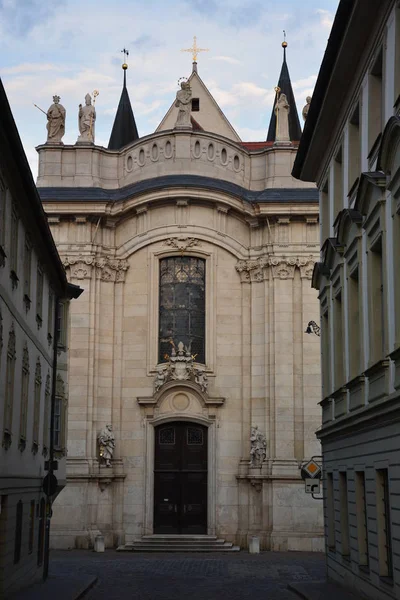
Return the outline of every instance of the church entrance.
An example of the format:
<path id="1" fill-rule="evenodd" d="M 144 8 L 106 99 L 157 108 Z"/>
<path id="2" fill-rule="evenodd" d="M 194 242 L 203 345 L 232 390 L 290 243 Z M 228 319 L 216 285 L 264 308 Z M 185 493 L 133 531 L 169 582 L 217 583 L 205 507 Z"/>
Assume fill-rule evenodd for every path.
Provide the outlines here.
<path id="1" fill-rule="evenodd" d="M 154 507 L 154 534 L 207 534 L 207 427 L 195 423 L 185 422 L 176 422 L 161 425 L 155 428 Z"/>

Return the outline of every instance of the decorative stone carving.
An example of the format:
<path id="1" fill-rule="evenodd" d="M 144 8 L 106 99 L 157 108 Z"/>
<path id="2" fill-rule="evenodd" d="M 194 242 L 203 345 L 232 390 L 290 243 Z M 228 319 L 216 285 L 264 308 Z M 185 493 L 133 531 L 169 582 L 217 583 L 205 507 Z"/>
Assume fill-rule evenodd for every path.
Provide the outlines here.
<path id="1" fill-rule="evenodd" d="M 159 366 L 154 381 L 155 392 L 158 392 L 167 381 L 186 381 L 190 380 L 195 382 L 200 388 L 203 393 L 208 393 L 208 380 L 207 375 L 204 370 L 193 366 L 195 356 L 191 355 L 190 349 L 184 346 L 183 342 L 179 342 L 177 349 L 173 343 L 173 345 L 169 361 L 165 366 Z"/>
<path id="2" fill-rule="evenodd" d="M 53 98 L 53 104 L 49 108 L 47 112 L 47 123 L 46 127 L 48 132 L 47 139 L 47 144 L 62 144 L 61 140 L 65 133 L 65 129 L 66 109 L 59 103 L 60 99 L 60 96 L 56 95 Z"/>
<path id="3" fill-rule="evenodd" d="M 112 428 L 112 424 L 107 424 L 100 432 L 98 436 L 99 452 L 100 458 L 106 467 L 111 467 L 111 460 L 112 460 L 115 447 L 115 437 Z"/>
<path id="4" fill-rule="evenodd" d="M 250 460 L 250 467 L 257 467 L 261 468 L 262 464 L 266 458 L 266 450 L 267 446 L 266 437 L 258 431 L 258 426 L 254 426 L 251 428 L 250 443 L 251 441 Z"/>
<path id="5" fill-rule="evenodd" d="M 90 144 L 94 143 L 95 135 L 94 128 L 96 117 L 96 112 L 94 107 L 92 104 L 92 99 L 89 93 L 85 97 L 85 106 L 79 105 L 78 121 L 80 134 L 77 140 L 77 143 L 90 143 Z"/>
<path id="6" fill-rule="evenodd" d="M 281 256 L 268 255 L 257 258 L 259 259 L 239 260 L 235 268 L 240 275 L 241 283 L 258 282 L 268 278 L 268 269 L 271 270 L 273 278 L 286 279 L 293 278 L 295 267 L 299 268 L 302 279 L 303 278 L 311 279 L 315 262 L 315 258 L 311 255 L 303 257 L 289 257 Z"/>
<path id="7" fill-rule="evenodd" d="M 197 238 L 187 237 L 177 237 L 175 238 L 170 238 L 164 241 L 164 245 L 172 247 L 182 252 L 184 252 L 189 248 L 197 246 L 201 246 L 201 242 Z"/>
<path id="8" fill-rule="evenodd" d="M 312 98 L 313 97 L 309 96 L 306 99 L 306 104 L 303 109 L 302 111 L 302 115 L 305 122 L 306 121 L 308 114 L 310 105 Z"/>
<path id="9" fill-rule="evenodd" d="M 97 257 L 93 255 L 79 255 L 77 256 L 67 256 L 63 257 L 63 265 L 70 268 L 70 277 L 78 279 L 91 279 L 92 275 L 92 270 L 95 269 L 97 278 L 106 281 L 119 283 L 125 281 L 125 275 L 129 265 L 127 261 L 122 259 L 114 259 L 107 257 Z"/>
<path id="10" fill-rule="evenodd" d="M 281 93 L 278 98 L 275 106 L 276 122 L 276 142 L 290 142 L 289 129 L 289 120 L 288 118 L 290 110 L 290 106 L 288 103 L 286 95 L 283 93 Z"/>
<path id="11" fill-rule="evenodd" d="M 176 129 L 192 129 L 191 120 L 191 107 L 192 93 L 189 81 L 184 81 L 180 83 L 181 89 L 177 92 L 176 97 L 175 105 L 178 109 L 178 114 L 175 126 Z"/>

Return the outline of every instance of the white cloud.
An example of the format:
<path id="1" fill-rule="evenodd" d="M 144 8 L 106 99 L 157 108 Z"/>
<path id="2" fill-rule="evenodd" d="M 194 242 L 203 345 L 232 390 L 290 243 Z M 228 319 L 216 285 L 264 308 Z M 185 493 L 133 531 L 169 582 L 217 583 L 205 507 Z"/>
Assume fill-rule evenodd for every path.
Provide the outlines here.
<path id="1" fill-rule="evenodd" d="M 328 29 L 330 30 L 333 24 L 334 18 L 334 17 L 331 11 L 322 9 L 317 9 L 316 12 L 320 17 L 320 22 L 323 27 Z"/>
<path id="2" fill-rule="evenodd" d="M 47 63 L 23 63 L 12 67 L 2 68 L 2 75 L 12 75 L 20 73 L 35 73 L 47 71 L 51 71 L 60 70 L 60 67 L 53 64 Z"/>
<path id="3" fill-rule="evenodd" d="M 242 62 L 237 59 L 234 58 L 229 56 L 212 56 L 211 59 L 212 60 L 220 61 L 225 62 L 231 64 L 238 65 L 243 64 Z"/>

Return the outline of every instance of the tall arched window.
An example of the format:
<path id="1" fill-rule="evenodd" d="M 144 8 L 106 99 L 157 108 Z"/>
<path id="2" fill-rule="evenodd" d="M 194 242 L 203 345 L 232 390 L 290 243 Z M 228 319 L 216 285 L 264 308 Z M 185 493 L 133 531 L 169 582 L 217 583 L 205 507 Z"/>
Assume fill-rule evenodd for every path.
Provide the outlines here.
<path id="1" fill-rule="evenodd" d="M 177 256 L 163 259 L 160 262 L 159 315 L 159 363 L 167 362 L 173 345 L 177 346 L 181 341 L 195 357 L 196 362 L 205 363 L 205 260 L 195 257 Z"/>

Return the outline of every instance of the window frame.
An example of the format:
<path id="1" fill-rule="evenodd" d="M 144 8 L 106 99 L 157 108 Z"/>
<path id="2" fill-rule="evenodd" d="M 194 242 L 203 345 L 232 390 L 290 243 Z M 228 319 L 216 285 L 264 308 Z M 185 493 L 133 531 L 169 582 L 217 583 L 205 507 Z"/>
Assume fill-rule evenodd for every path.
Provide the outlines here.
<path id="1" fill-rule="evenodd" d="M 202 284 L 198 284 L 198 287 L 204 286 L 203 294 L 204 300 L 202 307 L 195 306 L 195 307 L 184 306 L 184 310 L 190 326 L 190 321 L 194 315 L 202 315 L 203 319 L 202 328 L 202 335 L 196 336 L 202 344 L 202 353 L 199 357 L 198 363 L 206 365 L 206 317 L 205 313 L 206 309 L 206 263 L 205 258 L 189 256 L 183 254 L 180 256 L 173 256 L 165 257 L 159 261 L 159 267 L 160 271 L 159 276 L 159 325 L 160 323 L 162 308 L 161 302 L 162 296 L 161 273 L 162 266 L 164 261 L 180 261 L 182 265 L 186 264 L 190 268 L 191 261 L 200 261 L 204 270 L 203 275 Z M 167 354 L 161 348 L 162 342 L 159 329 L 158 336 L 158 364 L 164 364 L 169 361 L 163 357 Z M 179 308 L 174 302 L 174 306 L 170 309 L 171 319 L 175 320 L 179 314 Z M 186 337 L 180 332 L 174 336 L 175 347 L 177 348 L 179 342 L 184 341 L 179 337 Z M 179 285 L 179 281 L 174 277 L 172 284 L 174 287 Z M 194 353 L 196 349 L 190 347 L 189 350 Z M 196 284 L 188 284 L 196 287 Z M 193 334 L 193 330 L 187 333 Z M 183 262 L 186 258 L 186 263 Z M 174 270 L 176 269 L 174 263 Z"/>
<path id="2" fill-rule="evenodd" d="M 147 372 L 149 376 L 155 375 L 158 365 L 159 300 L 159 278 L 160 270 L 159 263 L 160 259 L 173 256 L 181 256 L 181 251 L 162 248 L 159 247 L 149 248 L 150 259 L 148 265 L 149 272 L 148 281 L 149 317 L 148 337 Z M 216 320 L 217 305 L 216 300 L 216 249 L 206 250 L 200 247 L 192 250 L 188 248 L 184 252 L 186 256 L 192 256 L 206 259 L 205 298 L 205 315 L 206 331 L 211 333 L 206 336 L 205 343 L 206 373 L 212 375 L 215 371 L 216 352 L 217 342 L 215 332 L 217 327 Z M 162 244 L 166 245 L 165 239 Z"/>

